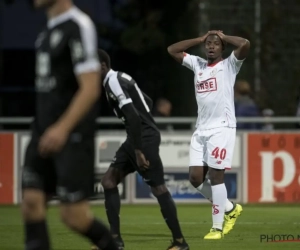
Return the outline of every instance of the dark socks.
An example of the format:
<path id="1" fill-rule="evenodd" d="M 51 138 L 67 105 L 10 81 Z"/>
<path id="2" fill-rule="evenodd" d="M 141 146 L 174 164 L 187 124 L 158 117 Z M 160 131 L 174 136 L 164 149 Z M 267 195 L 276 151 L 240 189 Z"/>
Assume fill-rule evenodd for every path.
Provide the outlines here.
<path id="1" fill-rule="evenodd" d="M 159 203 L 161 208 L 161 212 L 166 222 L 166 223 L 171 231 L 173 236 L 173 239 L 176 240 L 183 239 L 183 237 L 180 226 L 178 221 L 177 214 L 176 206 L 169 192 L 164 193 L 164 194 L 157 196 L 157 199 Z"/>
<path id="2" fill-rule="evenodd" d="M 102 222 L 95 220 L 94 220 L 90 226 L 86 233 L 82 234 L 85 236 L 90 239 L 92 243 L 96 245 L 99 249 L 104 250 L 118 250 L 118 248 L 113 238 L 108 229 Z"/>
<path id="3" fill-rule="evenodd" d="M 119 218 L 120 210 L 120 205 L 121 207 L 120 201 L 119 192 L 117 187 L 110 189 L 106 189 L 104 190 L 105 198 L 105 205 L 107 217 L 110 225 L 112 235 L 117 235 L 121 237 L 120 234 L 120 216 Z"/>
<path id="4" fill-rule="evenodd" d="M 25 235 L 26 233 L 25 246 L 26 244 L 25 250 L 50 250 L 50 244 L 46 222 L 44 219 L 43 221 L 35 222 L 25 222 Z"/>

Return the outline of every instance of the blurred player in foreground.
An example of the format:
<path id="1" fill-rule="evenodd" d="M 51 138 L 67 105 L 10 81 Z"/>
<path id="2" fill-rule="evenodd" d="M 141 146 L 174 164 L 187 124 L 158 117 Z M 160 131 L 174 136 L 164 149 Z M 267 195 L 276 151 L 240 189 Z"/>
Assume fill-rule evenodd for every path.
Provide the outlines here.
<path id="1" fill-rule="evenodd" d="M 178 221 L 176 207 L 171 195 L 165 185 L 163 165 L 159 155 L 160 133 L 150 112 L 152 104 L 152 100 L 140 90 L 134 79 L 130 76 L 122 72 L 118 72 L 111 69 L 110 56 L 104 51 L 99 49 L 99 56 L 101 64 L 103 83 L 107 98 L 113 109 L 117 117 L 121 119 L 125 126 L 127 134 L 127 139 L 118 150 L 114 159 L 109 168 L 102 179 L 102 184 L 104 188 L 106 213 L 111 227 L 111 232 L 116 239 L 119 245 L 119 249 L 124 249 L 124 245 L 120 231 L 120 199 L 117 186 L 127 175 L 136 171 L 142 176 L 144 180 L 150 187 L 153 194 L 157 199 L 160 206 L 163 217 L 173 236 L 173 241 L 171 246 L 166 249 L 173 250 L 188 250 L 189 247 L 184 238 Z"/>
<path id="2" fill-rule="evenodd" d="M 225 169 L 230 169 L 231 165 L 235 142 L 236 132 L 236 122 L 234 104 L 234 85 L 236 77 L 249 51 L 250 47 L 249 41 L 243 38 L 232 36 L 228 36 L 219 31 L 210 31 L 202 37 L 183 41 L 174 44 L 168 47 L 169 54 L 177 61 L 194 72 L 194 79 L 195 93 L 198 106 L 198 119 L 196 125 L 196 129 L 192 137 L 190 147 L 190 162 L 189 164 L 190 182 L 201 194 L 212 202 L 212 215 L 213 225 L 211 230 L 203 239 L 220 239 L 231 231 L 238 217 L 242 211 L 242 207 L 238 204 L 234 204 L 227 199 L 227 191 L 224 182 L 224 177 Z M 203 58 L 185 53 L 188 48 L 201 44 L 204 42 L 207 60 Z M 223 59 L 222 54 L 227 43 L 233 44 L 236 48 L 227 59 Z M 208 172 L 209 178 L 205 178 Z"/>
<path id="3" fill-rule="evenodd" d="M 22 179 L 23 199 L 22 206 L 22 213 L 25 226 L 25 250 L 50 250 L 51 246 L 46 223 L 46 201 L 52 195 L 57 194 L 60 200 L 60 215 L 62 220 L 69 228 L 87 238 L 102 250 L 118 250 L 117 246 L 108 229 L 105 225 L 94 218 L 90 210 L 88 199 L 93 190 L 94 174 L 94 143 L 95 121 L 97 114 L 97 101 L 101 91 L 99 87 L 100 73 L 100 65 L 97 53 L 97 35 L 93 24 L 89 17 L 84 14 L 74 6 L 71 0 L 35 0 L 33 5 L 37 8 L 46 8 L 48 19 L 47 26 L 39 36 L 36 42 L 36 79 L 35 86 L 37 94 L 36 105 L 36 115 L 32 129 L 32 137 L 26 151 L 25 162 Z"/>

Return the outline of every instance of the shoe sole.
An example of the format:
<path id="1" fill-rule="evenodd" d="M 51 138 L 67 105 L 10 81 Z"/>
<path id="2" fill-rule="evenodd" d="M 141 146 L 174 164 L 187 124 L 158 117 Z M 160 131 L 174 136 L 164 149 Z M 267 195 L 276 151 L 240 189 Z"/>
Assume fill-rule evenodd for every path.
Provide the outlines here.
<path id="1" fill-rule="evenodd" d="M 205 238 L 205 236 L 202 238 L 205 240 L 220 240 L 224 239 L 224 233 L 221 233 L 221 238 Z"/>
<path id="2" fill-rule="evenodd" d="M 223 240 L 224 238 L 224 234 L 223 237 L 216 239 L 208 239 L 204 238 L 204 240 Z"/>
<path id="3" fill-rule="evenodd" d="M 237 213 L 239 217 L 241 215 L 243 211 L 243 208 L 240 204 L 241 210 L 237 212 L 239 213 Z M 231 230 L 226 233 L 223 232 L 224 235 L 226 235 L 230 233 L 233 229 L 235 225 L 234 223 L 234 225 L 231 229 Z M 237 220 L 236 219 L 236 221 L 237 221 Z"/>

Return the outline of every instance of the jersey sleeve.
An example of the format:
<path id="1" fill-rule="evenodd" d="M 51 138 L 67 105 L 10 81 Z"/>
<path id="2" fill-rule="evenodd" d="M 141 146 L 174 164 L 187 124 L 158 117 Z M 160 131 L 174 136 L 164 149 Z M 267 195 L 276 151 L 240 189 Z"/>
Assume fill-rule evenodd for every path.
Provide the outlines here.
<path id="1" fill-rule="evenodd" d="M 229 69 L 231 69 L 231 70 L 234 74 L 238 74 L 242 65 L 244 61 L 245 60 L 239 60 L 235 57 L 234 52 L 233 50 L 231 54 L 227 59 L 227 61 Z"/>
<path id="2" fill-rule="evenodd" d="M 93 23 L 90 19 L 86 17 L 86 18 L 82 19 L 74 24 L 74 29 L 72 29 L 69 41 L 69 45 L 73 64 L 73 68 L 75 75 L 97 71 L 100 69 L 100 63 L 98 58 L 97 49 L 97 35 L 95 27 Z"/>
<path id="3" fill-rule="evenodd" d="M 182 65 L 193 71 L 195 70 L 196 66 L 202 64 L 207 62 L 203 59 L 199 57 L 192 55 L 189 54 L 184 52 L 184 55 Z"/>
<path id="4" fill-rule="evenodd" d="M 109 83 L 108 81 L 110 91 L 109 92 L 114 95 L 116 101 L 117 100 L 118 101 L 118 105 L 119 107 L 122 111 L 127 122 L 129 126 L 129 134 L 133 141 L 134 147 L 135 149 L 139 149 L 139 151 L 142 147 L 141 124 L 140 118 L 138 113 L 134 106 L 131 98 L 126 90 L 122 88 L 118 79 L 117 74 L 115 74 L 109 78 Z M 130 77 L 129 75 L 125 74 L 124 76 L 128 78 Z M 129 80 L 131 79 L 126 79 Z"/>
<path id="5" fill-rule="evenodd" d="M 129 95 L 127 91 L 121 87 L 121 85 L 117 77 L 117 74 L 116 74 L 112 76 L 111 76 L 108 83 L 111 92 L 115 97 L 118 102 L 119 107 L 120 109 L 125 105 L 129 103 L 132 103 L 132 100 Z"/>

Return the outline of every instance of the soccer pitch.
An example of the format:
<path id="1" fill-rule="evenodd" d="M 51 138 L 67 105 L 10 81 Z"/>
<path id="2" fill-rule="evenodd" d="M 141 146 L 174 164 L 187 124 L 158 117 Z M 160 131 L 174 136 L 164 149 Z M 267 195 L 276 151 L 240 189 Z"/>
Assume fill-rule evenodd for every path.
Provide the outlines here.
<path id="1" fill-rule="evenodd" d="M 289 235 L 288 239 L 298 240 L 298 234 L 300 238 L 300 228 L 299 205 L 244 205 L 244 210 L 237 223 L 233 231 L 222 240 L 210 241 L 204 241 L 203 237 L 209 230 L 211 226 L 211 207 L 208 205 L 199 204 L 197 205 L 178 205 L 178 212 L 183 232 L 189 244 L 191 250 L 206 249 L 223 250 L 244 249 L 270 249 L 274 250 L 279 249 L 300 249 L 300 241 L 282 242 L 268 242 L 264 238 L 261 243 L 261 238 L 272 237 L 279 241 L 279 234 L 282 240 L 288 237 L 282 235 Z M 121 217 L 123 236 L 126 250 L 161 250 L 166 249 L 171 239 L 170 232 L 162 219 L 158 205 L 123 205 L 121 211 Z M 23 225 L 22 227 L 19 207 L 11 206 L 2 206 L 0 209 L 0 250 L 18 250 L 23 249 L 22 243 L 23 239 Z M 90 244 L 79 236 L 68 230 L 59 220 L 57 207 L 50 207 L 48 215 L 48 221 L 54 250 L 90 250 Z M 103 205 L 93 206 L 93 210 L 97 216 L 107 222 Z"/>

